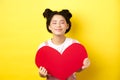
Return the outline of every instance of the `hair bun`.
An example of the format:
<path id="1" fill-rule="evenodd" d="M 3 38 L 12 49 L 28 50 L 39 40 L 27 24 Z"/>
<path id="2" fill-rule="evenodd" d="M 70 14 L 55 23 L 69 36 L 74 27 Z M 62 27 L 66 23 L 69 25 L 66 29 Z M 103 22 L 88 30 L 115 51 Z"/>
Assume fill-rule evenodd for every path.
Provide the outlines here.
<path id="1" fill-rule="evenodd" d="M 51 10 L 47 8 L 48 9 L 45 9 L 44 13 L 43 11 L 43 15 L 46 19 L 47 18 L 51 15 L 52 11 L 53 10 Z"/>
<path id="2" fill-rule="evenodd" d="M 68 11 L 70 10 L 65 9 L 63 10 L 59 13 L 66 15 L 69 20 L 72 16 L 72 14 Z"/>

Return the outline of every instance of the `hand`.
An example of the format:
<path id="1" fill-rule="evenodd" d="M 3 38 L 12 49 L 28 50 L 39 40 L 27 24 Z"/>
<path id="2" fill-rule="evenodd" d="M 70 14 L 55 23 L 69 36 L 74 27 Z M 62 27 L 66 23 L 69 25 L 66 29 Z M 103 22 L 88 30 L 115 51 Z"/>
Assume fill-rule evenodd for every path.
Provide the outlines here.
<path id="1" fill-rule="evenodd" d="M 39 71 L 40 76 L 42 77 L 46 77 L 48 73 L 47 72 L 47 71 L 44 67 L 40 66 Z"/>
<path id="2" fill-rule="evenodd" d="M 82 70 L 83 69 L 84 69 L 88 67 L 89 67 L 90 63 L 90 60 L 87 58 L 85 58 L 83 62 Z"/>

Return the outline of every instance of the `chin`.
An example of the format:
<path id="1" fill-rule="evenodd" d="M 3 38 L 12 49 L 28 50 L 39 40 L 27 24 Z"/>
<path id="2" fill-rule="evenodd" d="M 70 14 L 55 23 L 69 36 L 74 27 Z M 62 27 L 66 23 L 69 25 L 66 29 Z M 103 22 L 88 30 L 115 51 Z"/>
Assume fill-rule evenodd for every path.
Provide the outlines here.
<path id="1" fill-rule="evenodd" d="M 57 36 L 61 36 L 65 34 L 63 34 L 54 34 Z"/>
<path id="2" fill-rule="evenodd" d="M 62 32 L 56 32 L 53 34 L 58 35 L 64 35 L 64 33 Z"/>

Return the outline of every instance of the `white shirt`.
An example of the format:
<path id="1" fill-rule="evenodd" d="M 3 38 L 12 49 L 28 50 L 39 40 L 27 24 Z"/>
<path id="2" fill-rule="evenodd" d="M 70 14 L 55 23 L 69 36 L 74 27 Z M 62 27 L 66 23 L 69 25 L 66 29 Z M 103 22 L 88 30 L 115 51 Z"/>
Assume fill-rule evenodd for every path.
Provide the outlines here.
<path id="1" fill-rule="evenodd" d="M 69 46 L 74 43 L 80 43 L 78 41 L 70 38 L 66 38 L 64 42 L 63 43 L 59 45 L 55 45 L 51 40 L 51 39 L 47 41 L 42 43 L 39 47 L 38 49 L 39 49 L 44 46 L 48 46 L 53 48 L 57 50 L 59 52 L 60 52 L 61 55 L 65 49 Z"/>

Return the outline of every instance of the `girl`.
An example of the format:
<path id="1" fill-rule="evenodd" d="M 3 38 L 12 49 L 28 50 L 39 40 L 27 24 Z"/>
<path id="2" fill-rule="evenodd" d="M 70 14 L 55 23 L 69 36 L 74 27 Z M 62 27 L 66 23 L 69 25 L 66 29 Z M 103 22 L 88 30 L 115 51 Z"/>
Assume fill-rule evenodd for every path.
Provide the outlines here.
<path id="1" fill-rule="evenodd" d="M 46 46 L 46 45 L 51 47 L 55 49 L 62 54 L 63 51 L 69 46 L 73 43 L 79 43 L 78 41 L 70 38 L 68 38 L 65 36 L 66 35 L 64 34 L 69 32 L 71 28 L 71 24 L 70 19 L 72 16 L 72 14 L 68 11 L 70 10 L 63 10 L 59 12 L 57 11 L 53 11 L 49 9 L 46 9 L 43 14 L 43 15 L 47 20 L 46 24 L 48 32 L 52 33 L 53 35 L 53 37 L 49 40 L 45 42 L 44 42 L 40 45 L 39 49 L 44 46 Z M 46 79 L 49 80 L 61 80 L 55 77 L 50 74 L 49 75 L 47 71 L 44 67 L 40 66 L 39 71 L 40 76 L 48 78 Z M 81 70 L 80 68 L 80 71 L 86 68 L 89 66 L 90 62 L 88 58 L 85 58 L 83 62 L 83 65 Z M 67 78 L 67 80 L 76 80 L 75 73 L 72 74 L 72 75 Z"/>

